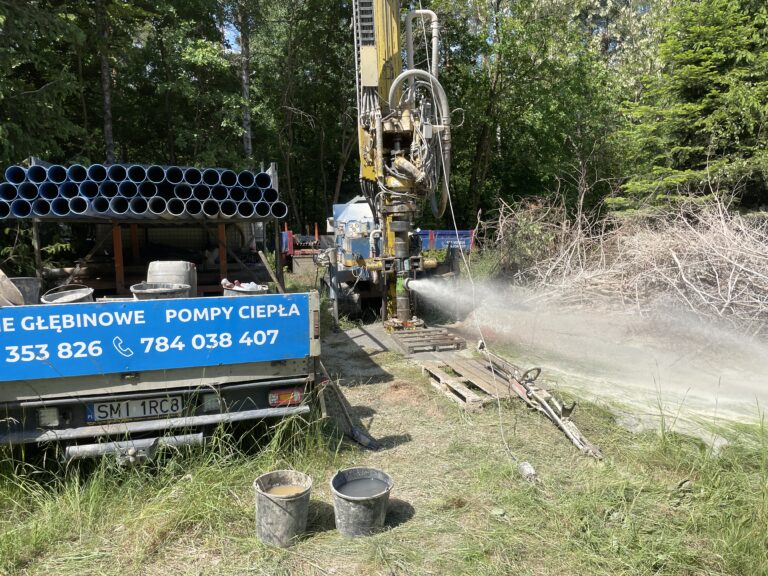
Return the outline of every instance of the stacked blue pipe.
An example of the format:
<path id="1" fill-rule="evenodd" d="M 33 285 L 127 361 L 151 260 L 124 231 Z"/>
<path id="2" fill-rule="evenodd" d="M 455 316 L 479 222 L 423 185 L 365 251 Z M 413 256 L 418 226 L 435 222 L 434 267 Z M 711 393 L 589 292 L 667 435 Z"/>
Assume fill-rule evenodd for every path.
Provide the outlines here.
<path id="1" fill-rule="evenodd" d="M 247 171 L 237 172 L 228 169 L 130 164 L 88 165 L 73 164 L 69 166 L 35 164 L 27 168 L 15 164 L 4 170 L 4 181 L 0 181 L 0 219 L 92 219 L 147 220 L 160 218 L 172 221 L 206 219 L 212 220 L 286 218 L 288 211 L 268 173 Z"/>

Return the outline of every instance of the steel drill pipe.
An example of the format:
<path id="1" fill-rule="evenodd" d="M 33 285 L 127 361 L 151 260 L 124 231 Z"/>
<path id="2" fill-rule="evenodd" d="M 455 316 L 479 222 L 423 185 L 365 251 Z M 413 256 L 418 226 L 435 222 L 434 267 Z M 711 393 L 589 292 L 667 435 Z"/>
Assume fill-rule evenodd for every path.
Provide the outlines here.
<path id="1" fill-rule="evenodd" d="M 124 216 L 128 213 L 129 207 L 129 200 L 126 198 L 121 196 L 117 196 L 112 198 L 109 202 L 109 212 L 116 217 L 120 217 Z"/>
<path id="2" fill-rule="evenodd" d="M 194 187 L 202 182 L 202 174 L 200 170 L 196 168 L 191 167 L 184 170 L 183 181 L 188 184 Z"/>
<path id="3" fill-rule="evenodd" d="M 210 199 L 203 202 L 202 207 L 204 216 L 210 218 L 216 218 L 219 214 L 219 203 L 212 199 Z"/>
<path id="4" fill-rule="evenodd" d="M 23 199 L 15 199 L 11 204 L 11 208 L 10 208 L 12 216 L 19 218 L 25 218 L 30 216 L 32 211 L 31 203 L 27 200 Z"/>
<path id="5" fill-rule="evenodd" d="M 8 183 L 17 185 L 23 183 L 26 179 L 26 170 L 22 167 L 17 165 L 14 165 L 7 167 L 4 173 L 5 179 Z"/>
<path id="6" fill-rule="evenodd" d="M 109 212 L 109 207 L 110 201 L 108 198 L 101 196 L 93 199 L 91 203 L 91 207 L 96 214 L 102 216 L 106 216 Z"/>
<path id="7" fill-rule="evenodd" d="M 118 194 L 125 198 L 131 198 L 135 197 L 138 193 L 138 188 L 137 184 L 130 180 L 125 180 L 118 184 Z"/>
<path id="8" fill-rule="evenodd" d="M 11 213 L 10 203 L 4 201 L 0 201 L 0 219 L 5 219 L 9 217 Z"/>
<path id="9" fill-rule="evenodd" d="M 32 203 L 32 214 L 37 217 L 45 217 L 49 215 L 51 211 L 51 204 L 49 200 L 39 198 Z"/>
<path id="10" fill-rule="evenodd" d="M 85 180 L 79 184 L 78 191 L 80 196 L 89 199 L 93 199 L 98 195 L 99 191 L 99 185 L 95 181 L 89 180 Z"/>
<path id="11" fill-rule="evenodd" d="M 70 199 L 78 196 L 79 192 L 78 184 L 73 182 L 68 181 L 59 185 L 58 189 L 59 193 L 59 197 L 66 199 Z"/>
<path id="12" fill-rule="evenodd" d="M 25 182 L 19 185 L 17 190 L 19 198 L 30 201 L 36 199 L 38 196 L 38 186 L 30 182 Z"/>
<path id="13" fill-rule="evenodd" d="M 83 165 L 75 164 L 71 165 L 67 168 L 67 178 L 72 182 L 78 184 L 82 182 L 87 179 L 87 170 Z"/>
<path id="14" fill-rule="evenodd" d="M 149 181 L 145 181 L 138 186 L 138 191 L 139 195 L 145 198 L 152 198 L 156 196 L 158 191 L 157 185 Z"/>
<path id="15" fill-rule="evenodd" d="M 268 188 L 263 191 L 263 200 L 268 203 L 273 203 L 279 201 L 279 194 L 277 190 L 273 188 Z"/>
<path id="16" fill-rule="evenodd" d="M 108 173 L 106 167 L 100 164 L 91 164 L 87 169 L 88 178 L 94 182 L 99 183 L 104 182 L 107 178 Z"/>
<path id="17" fill-rule="evenodd" d="M 27 173 L 27 180 L 34 184 L 40 184 L 46 181 L 47 177 L 47 172 L 46 168 L 40 165 L 33 165 L 28 168 Z"/>
<path id="18" fill-rule="evenodd" d="M 286 217 L 288 213 L 288 209 L 286 204 L 280 201 L 278 201 L 273 203 L 270 207 L 271 215 L 278 219 L 282 219 Z"/>
<path id="19" fill-rule="evenodd" d="M 211 187 L 216 186 L 220 184 L 220 174 L 217 170 L 213 169 L 205 169 L 202 173 L 202 179 L 203 183 Z"/>
<path id="20" fill-rule="evenodd" d="M 229 194 L 227 188 L 223 186 L 219 185 L 211 188 L 211 198 L 216 201 L 221 202 L 227 199 Z"/>
<path id="21" fill-rule="evenodd" d="M 252 188 L 254 187 L 246 189 L 246 200 L 250 201 L 250 202 L 254 203 L 262 201 L 263 197 L 263 191 L 259 188 Z"/>
<path id="22" fill-rule="evenodd" d="M 64 217 L 69 215 L 69 199 L 62 196 L 60 196 L 51 202 L 51 214 L 58 217 Z"/>
<path id="23" fill-rule="evenodd" d="M 181 217 L 185 215 L 185 205 L 184 201 L 177 198 L 173 198 L 167 202 L 167 206 L 166 209 L 169 215 L 175 218 Z"/>
<path id="24" fill-rule="evenodd" d="M 238 187 L 233 187 L 229 189 L 229 199 L 239 203 L 245 199 L 245 192 L 242 188 Z"/>
<path id="25" fill-rule="evenodd" d="M 237 179 L 239 186 L 245 189 L 249 188 L 255 185 L 255 176 L 253 172 L 246 170 L 239 172 Z"/>
<path id="26" fill-rule="evenodd" d="M 237 185 L 238 181 L 238 175 L 234 171 L 230 170 L 222 170 L 220 173 L 220 184 L 229 188 Z"/>
<path id="27" fill-rule="evenodd" d="M 249 218 L 253 217 L 254 213 L 254 206 L 252 202 L 247 201 L 243 201 L 238 203 L 237 207 L 238 217 L 243 218 Z"/>
<path id="28" fill-rule="evenodd" d="M 146 171 L 144 167 L 139 165 L 132 165 L 127 168 L 127 179 L 136 184 L 140 184 L 146 180 L 147 176 Z"/>
<path id="29" fill-rule="evenodd" d="M 201 202 L 195 199 L 190 199 L 185 202 L 185 210 L 190 217 L 195 218 L 200 218 L 202 214 L 202 206 Z"/>
<path id="30" fill-rule="evenodd" d="M 176 166 L 171 166 L 165 169 L 165 180 L 172 185 L 176 185 L 180 184 L 184 182 L 184 171 L 180 168 Z"/>
<path id="31" fill-rule="evenodd" d="M 154 184 L 159 184 L 165 180 L 165 170 L 160 166 L 156 165 L 152 165 L 146 168 L 146 176 L 148 181 Z"/>
<path id="32" fill-rule="evenodd" d="M 144 198 L 139 196 L 132 198 L 129 202 L 129 206 L 128 213 L 135 217 L 141 218 L 146 217 L 148 210 L 148 201 Z"/>
<path id="33" fill-rule="evenodd" d="M 38 187 L 38 191 L 39 197 L 44 199 L 50 201 L 58 197 L 59 193 L 59 186 L 52 182 L 45 182 Z"/>
<path id="34" fill-rule="evenodd" d="M 178 184 L 174 186 L 174 196 L 181 200 L 187 200 L 191 198 L 193 193 L 192 187 L 187 184 Z"/>
<path id="35" fill-rule="evenodd" d="M 119 192 L 119 188 L 118 184 L 112 181 L 108 180 L 103 182 L 99 186 L 99 195 L 100 195 L 106 198 L 111 198 L 117 196 Z"/>
<path id="36" fill-rule="evenodd" d="M 47 180 L 52 183 L 57 185 L 62 183 L 66 180 L 67 176 L 67 172 L 65 167 L 60 165 L 53 165 L 47 168 Z"/>
<path id="37" fill-rule="evenodd" d="M 0 184 L 0 200 L 7 202 L 11 202 L 18 198 L 18 192 L 17 187 L 13 184 L 7 182 Z"/>
<path id="38" fill-rule="evenodd" d="M 266 189 L 272 187 L 272 178 L 267 172 L 261 172 L 255 175 L 255 182 L 256 186 L 262 189 Z"/>
<path id="39" fill-rule="evenodd" d="M 109 180 L 113 182 L 118 184 L 123 181 L 127 179 L 127 172 L 126 168 L 122 165 L 116 164 L 111 164 L 107 169 L 107 176 Z"/>
<path id="40" fill-rule="evenodd" d="M 90 204 L 88 200 L 85 197 L 80 196 L 69 199 L 69 210 L 72 216 L 81 216 L 85 215 L 89 212 Z"/>
<path id="41" fill-rule="evenodd" d="M 226 200 L 220 203 L 220 211 L 222 218 L 230 219 L 236 216 L 238 212 L 237 207 L 237 203 L 231 200 Z"/>
<path id="42" fill-rule="evenodd" d="M 262 218 L 267 218 L 270 214 L 270 205 L 266 202 L 262 201 L 255 204 L 254 209 L 256 216 Z"/>
<path id="43" fill-rule="evenodd" d="M 197 200 L 201 202 L 208 200 L 211 196 L 210 188 L 204 184 L 200 184 L 193 187 L 193 197 Z"/>
<path id="44" fill-rule="evenodd" d="M 161 196 L 168 201 L 175 198 L 175 194 L 174 185 L 167 182 L 163 182 L 157 185 L 157 195 Z"/>
<path id="45" fill-rule="evenodd" d="M 166 211 L 166 200 L 158 196 L 154 196 L 148 200 L 148 212 L 156 217 L 161 217 Z"/>

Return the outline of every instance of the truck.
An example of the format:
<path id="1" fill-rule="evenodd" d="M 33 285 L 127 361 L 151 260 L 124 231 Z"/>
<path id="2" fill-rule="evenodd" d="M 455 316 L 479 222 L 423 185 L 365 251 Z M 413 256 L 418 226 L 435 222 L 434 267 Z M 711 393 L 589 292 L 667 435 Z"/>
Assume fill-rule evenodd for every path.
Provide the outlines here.
<path id="1" fill-rule="evenodd" d="M 152 458 L 160 447 L 202 444 L 218 426 L 308 413 L 320 355 L 320 303 L 316 291 L 303 293 L 70 303 L 1 307 L 0 317 L 0 444 L 15 447 L 24 445 L 55 446 L 66 460 L 111 454 L 130 462 Z"/>

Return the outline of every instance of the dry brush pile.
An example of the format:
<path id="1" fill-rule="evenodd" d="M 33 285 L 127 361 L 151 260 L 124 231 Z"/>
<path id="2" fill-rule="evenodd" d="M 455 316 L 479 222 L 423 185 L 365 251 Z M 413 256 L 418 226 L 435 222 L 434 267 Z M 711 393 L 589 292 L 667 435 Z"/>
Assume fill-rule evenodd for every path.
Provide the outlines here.
<path id="1" fill-rule="evenodd" d="M 500 266 L 520 281 L 539 287 L 565 301 L 603 300 L 630 303 L 644 310 L 660 302 L 678 304 L 700 315 L 723 319 L 754 333 L 764 332 L 768 314 L 768 219 L 755 215 L 741 215 L 726 200 L 713 200 L 704 204 L 691 204 L 639 216 L 596 218 L 581 214 L 568 218 L 562 202 L 530 202 L 518 205 L 501 202 L 497 218 L 483 225 L 484 237 L 500 251 Z"/>

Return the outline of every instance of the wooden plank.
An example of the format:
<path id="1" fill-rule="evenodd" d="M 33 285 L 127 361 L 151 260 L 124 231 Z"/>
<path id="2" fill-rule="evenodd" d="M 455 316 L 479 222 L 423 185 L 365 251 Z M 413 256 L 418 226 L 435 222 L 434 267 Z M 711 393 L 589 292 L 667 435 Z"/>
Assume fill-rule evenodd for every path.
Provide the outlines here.
<path id="1" fill-rule="evenodd" d="M 228 277 L 228 272 L 227 263 L 228 257 L 227 248 L 226 225 L 222 223 L 218 223 L 218 241 L 220 278 L 223 279 Z"/>
<path id="2" fill-rule="evenodd" d="M 423 371 L 427 372 L 430 376 L 430 380 L 439 382 L 440 386 L 437 388 L 454 399 L 460 399 L 463 404 L 468 408 L 473 408 L 481 406 L 484 402 L 483 398 L 471 390 L 463 383 L 444 372 L 435 364 L 428 363 L 423 366 Z"/>
<path id="3" fill-rule="evenodd" d="M 506 378 L 498 374 L 494 383 L 493 374 L 489 371 L 485 370 L 480 366 L 472 365 L 471 361 L 455 358 L 445 358 L 444 360 L 446 365 L 459 374 L 472 381 L 473 384 L 494 398 L 503 398 L 510 397 L 511 395 Z"/>
<path id="4" fill-rule="evenodd" d="M 113 222 L 112 230 L 113 246 L 115 270 L 115 280 L 116 292 L 123 295 L 126 291 L 125 286 L 125 274 L 123 256 L 122 232 L 120 224 L 116 222 Z"/>

